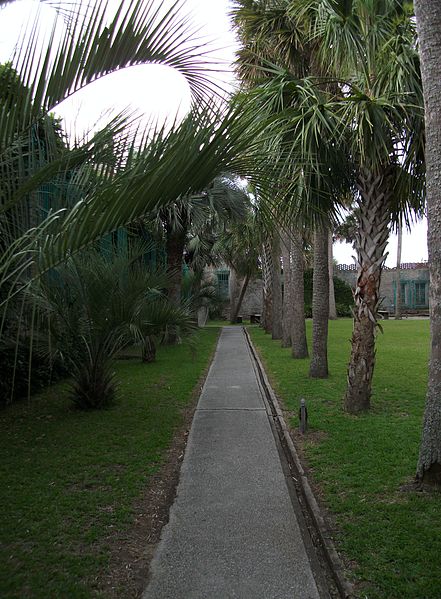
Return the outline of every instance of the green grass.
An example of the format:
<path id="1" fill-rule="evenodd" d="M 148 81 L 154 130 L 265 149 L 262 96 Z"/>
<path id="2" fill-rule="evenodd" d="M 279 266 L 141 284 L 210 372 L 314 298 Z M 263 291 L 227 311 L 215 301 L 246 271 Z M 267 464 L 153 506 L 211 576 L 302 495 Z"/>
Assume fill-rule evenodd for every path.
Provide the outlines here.
<path id="1" fill-rule="evenodd" d="M 157 470 L 176 430 L 182 421 L 182 410 L 190 403 L 195 385 L 207 366 L 218 335 L 218 329 L 212 328 L 200 332 L 195 356 L 186 345 L 160 348 L 156 363 L 146 365 L 134 360 L 121 361 L 116 364 L 120 385 L 118 403 L 109 410 L 84 413 L 72 410 L 66 395 L 66 384 L 59 384 L 32 398 L 31 402 L 13 405 L 0 413 L 1 479 L 0 542 L 0 597 L 5 598 L 86 598 L 94 596 L 94 579 L 99 572 L 106 569 L 109 553 L 103 540 L 108 536 L 128 529 L 133 519 L 132 505 L 142 494 L 151 474 Z"/>
<path id="2" fill-rule="evenodd" d="M 354 577 L 362 582 L 358 587 L 359 597 L 374 599 L 441 599 L 441 494 L 417 492 L 405 486 L 413 480 L 416 467 L 426 389 L 429 336 L 429 321 L 384 321 L 384 335 L 378 335 L 378 349 L 374 380 L 372 408 L 369 414 L 357 417 L 342 413 L 342 406 L 352 324 L 350 320 L 330 321 L 329 350 L 330 377 L 326 380 L 308 379 L 309 360 L 294 361 L 290 356 L 290 350 L 280 348 L 280 343 L 273 341 L 258 328 L 249 329 L 253 340 L 258 348 L 276 390 L 288 409 L 297 413 L 300 397 L 307 399 L 310 432 L 302 443 L 312 478 L 337 527 L 336 538 L 338 547 L 353 564 Z M 299 423 L 293 418 L 293 428 Z"/>

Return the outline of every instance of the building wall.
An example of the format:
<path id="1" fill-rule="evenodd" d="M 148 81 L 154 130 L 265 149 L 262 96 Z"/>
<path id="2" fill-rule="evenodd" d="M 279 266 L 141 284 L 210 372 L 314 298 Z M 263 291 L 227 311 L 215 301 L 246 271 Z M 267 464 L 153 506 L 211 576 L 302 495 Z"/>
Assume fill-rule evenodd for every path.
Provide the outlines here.
<path id="1" fill-rule="evenodd" d="M 261 279 L 255 279 L 249 283 L 249 284 L 243 300 L 241 311 L 241 315 L 248 319 L 251 314 L 261 314 L 262 308 L 262 295 L 263 283 Z"/>
<path id="2" fill-rule="evenodd" d="M 207 274 L 213 275 L 217 277 L 218 288 L 220 295 L 226 299 L 235 297 L 236 301 L 239 295 L 243 279 L 237 279 L 235 273 L 225 266 L 219 268 L 211 267 L 206 269 Z M 251 314 L 260 314 L 262 309 L 262 292 L 263 284 L 261 279 L 255 278 L 249 282 L 241 307 L 240 314 L 243 318 L 248 319 Z M 226 319 L 230 318 L 230 305 L 228 302 L 223 311 L 223 315 Z"/>
<path id="3" fill-rule="evenodd" d="M 402 307 L 409 310 L 428 310 L 429 271 L 427 263 L 407 263 L 401 265 L 400 279 L 402 288 Z M 383 298 L 382 308 L 393 312 L 395 305 L 396 273 L 396 269 L 389 269 L 387 268 L 383 270 L 379 296 Z M 338 265 L 335 269 L 335 275 L 345 281 L 354 289 L 356 282 L 356 269 L 355 265 Z"/>
<path id="4" fill-rule="evenodd" d="M 402 305 L 405 310 L 414 311 L 428 311 L 429 273 L 427 263 L 410 263 L 402 265 L 400 279 L 402 287 Z M 261 279 L 255 279 L 250 282 L 244 298 L 240 314 L 246 319 L 252 314 L 260 314 L 262 310 L 262 293 L 263 283 Z M 395 304 L 396 270 L 387 268 L 383 270 L 380 291 L 380 295 L 383 299 L 382 308 L 393 313 Z M 356 283 L 356 265 L 338 265 L 335 269 L 334 274 L 354 288 Z M 229 318 L 229 306 L 226 306 L 225 316 Z M 224 278 L 226 269 L 219 269 Z M 230 294 L 232 293 L 231 280 L 230 281 Z M 236 294 L 238 288 L 236 285 Z"/>

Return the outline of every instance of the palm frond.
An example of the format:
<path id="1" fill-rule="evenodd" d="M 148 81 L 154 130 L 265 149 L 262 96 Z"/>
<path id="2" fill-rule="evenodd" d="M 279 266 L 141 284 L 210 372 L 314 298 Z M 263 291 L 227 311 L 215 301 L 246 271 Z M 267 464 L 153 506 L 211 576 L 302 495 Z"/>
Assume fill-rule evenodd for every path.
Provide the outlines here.
<path id="1" fill-rule="evenodd" d="M 223 108 L 214 110 L 213 106 L 195 107 L 186 119 L 170 131 L 162 130 L 153 135 L 137 153 L 126 152 L 127 159 L 121 167 L 105 176 L 101 172 L 94 187 L 71 207 L 50 213 L 44 220 L 15 241 L 0 257 L 0 285 L 17 283 L 21 273 L 28 272 L 30 267 L 34 274 L 45 272 L 62 261 L 69 255 L 85 247 L 103 235 L 132 222 L 136 219 L 181 197 L 199 193 L 208 187 L 215 177 L 226 171 L 233 171 L 239 174 L 252 175 L 260 167 L 252 158 L 260 148 L 258 137 L 262 130 L 262 123 L 256 122 L 251 109 L 241 105 L 233 106 L 226 114 Z"/>

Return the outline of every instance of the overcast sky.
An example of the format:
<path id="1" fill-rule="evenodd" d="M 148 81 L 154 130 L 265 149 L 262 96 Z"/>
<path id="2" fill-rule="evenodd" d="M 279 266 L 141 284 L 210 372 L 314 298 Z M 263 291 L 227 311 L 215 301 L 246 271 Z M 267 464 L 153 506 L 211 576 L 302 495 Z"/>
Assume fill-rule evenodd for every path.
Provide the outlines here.
<path id="1" fill-rule="evenodd" d="M 156 65 L 133 67 L 106 77 L 102 80 L 93 84 L 60 107 L 57 111 L 65 120 L 66 131 L 79 134 L 94 127 L 103 116 L 130 106 L 147 117 L 172 118 L 178 113 L 184 115 L 190 104 L 190 93 L 184 78 L 169 68 Z M 213 41 L 213 46 L 217 48 L 215 54 L 223 62 L 225 70 L 230 72 L 218 74 L 219 78 L 227 84 L 233 82 L 233 76 L 229 67 L 234 58 L 235 38 L 230 25 L 228 14 L 231 4 L 229 0 L 186 0 L 185 4 L 202 36 Z M 21 29 L 37 7 L 51 22 L 54 9 L 47 5 L 41 6 L 34 0 L 19 0 L 0 10 L 0 63 L 10 59 Z M 406 232 L 403 236 L 402 262 L 415 262 L 427 259 L 426 220 L 413 226 L 410 234 Z M 339 263 L 351 263 L 354 252 L 348 244 L 336 243 L 334 247 L 334 255 Z M 385 265 L 394 266 L 396 262 L 396 236 L 392 235 L 387 251 L 389 255 Z"/>

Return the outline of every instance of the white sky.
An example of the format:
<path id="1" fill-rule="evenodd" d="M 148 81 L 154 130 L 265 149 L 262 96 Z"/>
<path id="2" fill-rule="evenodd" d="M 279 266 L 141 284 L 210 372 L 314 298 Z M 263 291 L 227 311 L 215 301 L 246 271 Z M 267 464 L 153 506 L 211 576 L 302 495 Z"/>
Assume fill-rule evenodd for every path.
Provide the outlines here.
<path id="1" fill-rule="evenodd" d="M 402 254 L 401 263 L 412 262 L 421 262 L 427 260 L 427 222 L 425 218 L 423 220 L 413 225 L 410 233 L 403 231 Z M 356 255 L 350 244 L 335 242 L 333 249 L 334 258 L 341 264 L 349 264 L 355 262 L 351 257 Z M 391 236 L 386 250 L 388 254 L 385 264 L 389 267 L 396 267 L 397 237 L 395 234 Z"/>
<path id="2" fill-rule="evenodd" d="M 168 118 L 173 119 L 178 113 L 182 115 L 188 110 L 190 99 L 189 87 L 183 77 L 169 68 L 156 65 L 134 67 L 108 76 L 92 84 L 59 107 L 56 112 L 64 118 L 67 132 L 79 135 L 93 128 L 104 116 L 131 106 L 141 114 L 145 114 L 147 120 L 152 117 L 161 120 Z M 200 35 L 212 41 L 216 49 L 215 56 L 222 60 L 228 73 L 219 73 L 218 77 L 226 86 L 234 81 L 229 65 L 234 58 L 235 38 L 230 25 L 228 14 L 230 7 L 230 0 L 186 0 L 185 5 L 188 11 L 192 13 L 194 23 L 200 30 Z M 42 5 L 34 0 L 18 0 L 0 10 L 0 63 L 10 59 L 21 29 L 37 8 L 52 22 L 53 9 L 47 5 Z M 427 224 L 425 220 L 413 226 L 411 233 L 403 232 L 402 262 L 415 262 L 427 260 Z M 337 242 L 334 246 L 334 256 L 339 263 L 352 263 L 353 249 L 347 244 Z M 392 235 L 387 249 L 389 255 L 386 261 L 386 266 L 394 266 L 396 262 L 396 235 Z"/>

